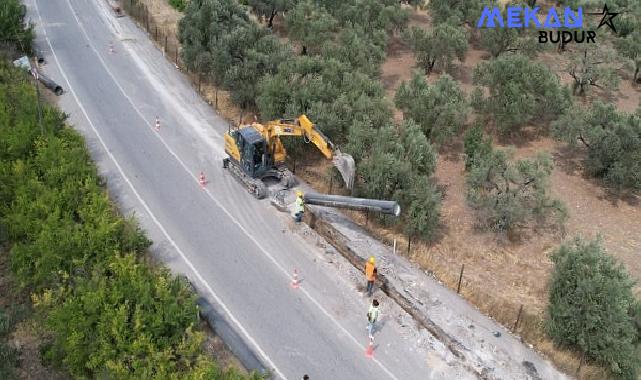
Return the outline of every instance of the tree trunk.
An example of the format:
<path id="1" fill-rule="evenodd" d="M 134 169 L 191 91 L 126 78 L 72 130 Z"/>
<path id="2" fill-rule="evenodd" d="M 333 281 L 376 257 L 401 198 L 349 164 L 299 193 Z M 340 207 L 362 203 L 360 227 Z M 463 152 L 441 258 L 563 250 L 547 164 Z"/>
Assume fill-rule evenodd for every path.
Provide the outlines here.
<path id="1" fill-rule="evenodd" d="M 244 107 L 241 107 L 241 109 L 239 117 L 239 122 L 238 124 L 239 126 L 242 125 L 242 120 L 244 112 Z"/>
<path id="2" fill-rule="evenodd" d="M 302 48 L 302 50 L 301 55 L 306 56 L 307 54 L 307 47 L 303 45 Z"/>
<path id="3" fill-rule="evenodd" d="M 277 12 L 276 10 L 272 10 L 270 17 L 268 21 L 268 28 L 271 29 L 272 29 L 273 25 L 273 21 L 275 16 L 276 16 Z"/>
<path id="4" fill-rule="evenodd" d="M 640 70 L 639 66 L 636 66 L 633 78 L 633 83 L 637 85 L 639 77 L 638 79 L 639 70 Z"/>
<path id="5" fill-rule="evenodd" d="M 426 75 L 428 75 L 428 76 L 432 73 L 435 63 L 435 61 L 432 61 L 428 62 L 426 67 L 425 70 Z"/>

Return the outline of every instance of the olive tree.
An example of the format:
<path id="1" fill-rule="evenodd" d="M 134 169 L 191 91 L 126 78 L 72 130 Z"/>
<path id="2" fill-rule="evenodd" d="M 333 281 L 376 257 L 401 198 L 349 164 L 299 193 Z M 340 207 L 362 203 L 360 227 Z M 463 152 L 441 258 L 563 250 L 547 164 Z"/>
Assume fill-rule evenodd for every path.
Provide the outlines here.
<path id="1" fill-rule="evenodd" d="M 480 63 L 474 70 L 474 84 L 487 88 L 487 96 L 479 86 L 475 90 L 472 97 L 472 103 L 478 111 L 485 113 L 494 121 L 500 132 L 507 134 L 519 131 L 522 126 L 531 121 L 548 122 L 557 118 L 570 104 L 570 97 L 568 89 L 561 86 L 560 79 L 544 64 L 533 61 L 527 57 L 520 54 L 512 54 L 499 57 L 490 61 Z"/>
<path id="2" fill-rule="evenodd" d="M 429 75 L 436 67 L 446 71 L 452 68 L 452 63 L 456 58 L 463 62 L 468 46 L 467 37 L 464 29 L 449 23 L 442 23 L 437 25 L 431 30 L 427 30 L 417 27 L 413 27 L 405 31 L 403 35 L 410 45 L 415 54 L 418 65 L 425 70 L 425 73 Z"/>
<path id="3" fill-rule="evenodd" d="M 301 54 L 305 56 L 308 52 L 308 48 L 315 50 L 325 41 L 331 38 L 337 27 L 337 21 L 324 8 L 317 5 L 312 0 L 302 0 L 291 9 L 287 14 L 285 18 L 288 34 L 291 39 L 297 41 L 301 44 L 302 48 Z"/>
<path id="4" fill-rule="evenodd" d="M 10 44 L 22 51 L 26 53 L 31 52 L 32 42 L 34 35 L 33 26 L 29 25 L 25 26 L 26 9 L 19 0 L 4 0 L 0 8 L 0 47 L 4 44 Z"/>
<path id="5" fill-rule="evenodd" d="M 622 112 L 618 112 L 613 104 L 607 104 L 597 101 L 586 108 L 579 106 L 575 106 L 565 112 L 560 119 L 552 124 L 553 134 L 558 138 L 574 146 L 578 143 L 586 148 L 588 153 L 584 165 L 586 172 L 593 176 L 603 178 L 605 183 L 619 189 L 641 189 L 641 113 L 629 114 Z"/>
<path id="6" fill-rule="evenodd" d="M 273 25 L 273 21 L 276 15 L 279 13 L 285 12 L 292 8 L 296 2 L 293 0 L 248 0 L 247 3 L 252 9 L 256 14 L 262 18 L 267 20 L 267 27 L 272 29 Z"/>
<path id="7" fill-rule="evenodd" d="M 611 49 L 600 46 L 596 47 L 586 45 L 585 47 L 578 48 L 570 54 L 569 62 L 566 67 L 566 71 L 573 79 L 573 94 L 581 96 L 585 95 L 590 87 L 595 87 L 606 90 L 612 90 L 617 88 L 619 81 L 619 77 L 616 71 L 617 67 L 612 64 L 617 61 L 615 52 Z"/>
<path id="8" fill-rule="evenodd" d="M 553 168 L 551 158 L 545 154 L 539 154 L 532 159 L 511 160 L 511 152 L 504 150 L 493 150 L 489 152 L 479 151 L 476 155 L 466 177 L 468 202 L 476 210 L 480 226 L 496 231 L 507 231 L 525 227 L 534 223 L 538 225 L 545 225 L 549 223 L 560 225 L 564 222 L 566 215 L 565 208 L 561 202 L 550 197 L 548 180 Z"/>
<path id="9" fill-rule="evenodd" d="M 482 47 L 490 52 L 494 58 L 502 54 L 507 53 L 512 53 L 517 52 L 530 57 L 534 56 L 541 50 L 544 45 L 539 43 L 529 35 L 526 35 L 518 29 L 514 28 L 486 28 L 481 30 L 481 43 Z"/>
<path id="10" fill-rule="evenodd" d="M 427 137 L 432 141 L 443 142 L 461 129 L 467 117 L 467 102 L 464 94 L 456 82 L 447 74 L 443 75 L 431 86 L 420 73 L 415 73 L 410 81 L 402 83 L 396 92 L 395 99 L 396 106 L 403 111 L 404 119 L 410 119 L 419 124 Z"/>
<path id="11" fill-rule="evenodd" d="M 549 335 L 556 343 L 567 347 L 579 349 L 587 358 L 593 359 L 606 366 L 617 378 L 635 380 L 637 376 L 639 363 L 637 350 L 641 336 L 641 331 L 637 324 L 641 316 L 639 300 L 634 297 L 632 290 L 634 284 L 622 265 L 616 262 L 605 250 L 601 238 L 586 242 L 577 237 L 572 243 L 564 244 L 553 253 L 551 258 L 554 265 L 549 288 L 549 301 L 545 326 Z"/>
<path id="12" fill-rule="evenodd" d="M 446 22 L 449 18 L 457 18 L 470 25 L 475 25 L 481 14 L 484 5 L 492 5 L 490 1 L 482 0 L 429 0 L 428 7 L 433 18 L 436 23 Z"/>
<path id="13" fill-rule="evenodd" d="M 624 38 L 618 39 L 615 43 L 618 50 L 621 55 L 629 60 L 634 70 L 632 82 L 636 84 L 639 80 L 639 72 L 641 68 L 641 22 L 636 29 Z"/>

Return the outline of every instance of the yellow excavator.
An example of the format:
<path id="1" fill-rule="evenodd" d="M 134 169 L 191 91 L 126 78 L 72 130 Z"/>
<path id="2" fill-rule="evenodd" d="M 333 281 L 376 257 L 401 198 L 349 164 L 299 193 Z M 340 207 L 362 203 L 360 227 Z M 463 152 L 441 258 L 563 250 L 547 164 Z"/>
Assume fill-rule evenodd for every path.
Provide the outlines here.
<path id="1" fill-rule="evenodd" d="M 280 119 L 261 124 L 256 122 L 235 129 L 231 129 L 224 135 L 225 145 L 225 152 L 230 156 L 223 159 L 223 166 L 249 190 L 256 198 L 261 199 L 267 196 L 267 187 L 263 180 L 269 178 L 276 178 L 286 189 L 295 185 L 295 178 L 285 165 L 287 153 L 280 137 L 286 136 L 302 137 L 305 142 L 313 143 L 327 159 L 332 160 L 344 179 L 348 189 L 353 186 L 355 171 L 354 159 L 349 155 L 341 153 L 327 137 L 310 121 L 306 115 L 302 115 L 295 119 Z"/>

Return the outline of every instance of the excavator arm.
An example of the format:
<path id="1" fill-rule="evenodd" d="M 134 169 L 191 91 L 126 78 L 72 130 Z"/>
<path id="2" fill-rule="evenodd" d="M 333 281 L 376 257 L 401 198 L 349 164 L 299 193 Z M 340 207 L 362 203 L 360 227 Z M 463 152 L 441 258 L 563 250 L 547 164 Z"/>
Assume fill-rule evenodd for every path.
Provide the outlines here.
<path id="1" fill-rule="evenodd" d="M 281 136 L 302 136 L 308 142 L 313 143 L 326 158 L 332 161 L 341 174 L 348 188 L 352 188 L 355 175 L 355 164 L 353 159 L 350 155 L 341 153 L 334 145 L 309 119 L 306 115 L 302 115 L 296 119 L 282 119 L 269 122 L 263 125 L 263 133 L 270 144 L 275 140 L 279 140 Z"/>
<path id="2" fill-rule="evenodd" d="M 332 142 L 309 120 L 306 115 L 302 115 L 296 119 L 281 119 L 269 122 L 265 124 L 265 133 L 269 142 L 274 137 L 278 138 L 284 136 L 301 136 L 310 142 L 314 144 L 327 159 L 333 159 L 334 147 Z"/>

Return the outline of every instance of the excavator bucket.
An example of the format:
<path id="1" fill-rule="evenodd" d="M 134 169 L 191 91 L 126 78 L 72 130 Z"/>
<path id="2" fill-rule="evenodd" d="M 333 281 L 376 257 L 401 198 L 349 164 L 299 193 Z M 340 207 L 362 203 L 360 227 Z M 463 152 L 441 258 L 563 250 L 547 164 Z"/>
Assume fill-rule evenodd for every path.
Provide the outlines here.
<path id="1" fill-rule="evenodd" d="M 334 165 L 340 173 L 348 189 L 352 189 L 354 184 L 356 168 L 354 159 L 351 155 L 343 153 L 336 149 L 332 159 Z"/>

